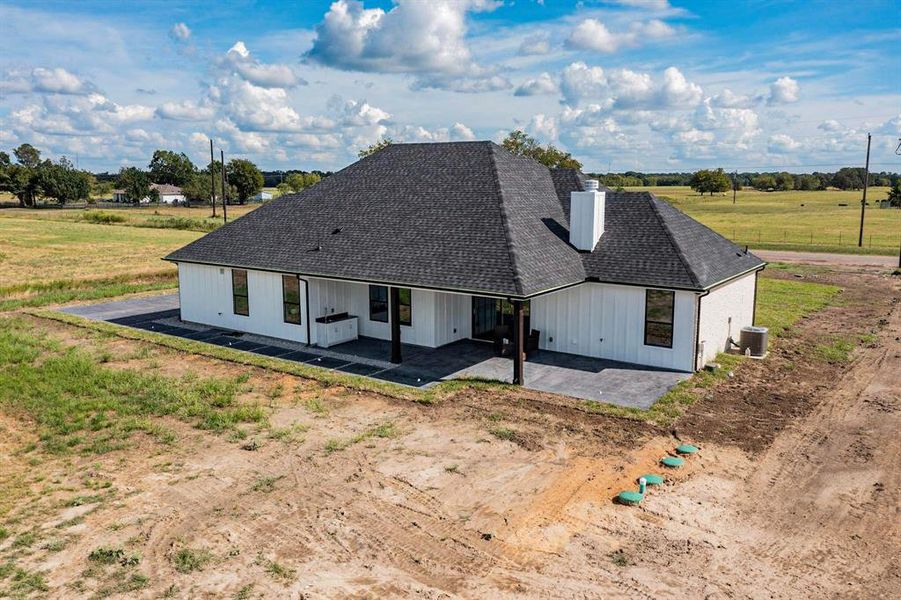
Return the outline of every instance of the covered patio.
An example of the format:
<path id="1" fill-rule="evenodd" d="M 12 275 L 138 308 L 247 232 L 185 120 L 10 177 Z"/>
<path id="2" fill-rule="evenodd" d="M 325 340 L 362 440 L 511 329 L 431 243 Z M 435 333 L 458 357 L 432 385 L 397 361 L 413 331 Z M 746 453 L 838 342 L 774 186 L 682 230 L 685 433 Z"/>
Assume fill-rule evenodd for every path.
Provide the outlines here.
<path id="1" fill-rule="evenodd" d="M 399 345 L 403 363 L 392 363 L 392 341 L 365 337 L 325 349 L 300 343 L 253 334 L 237 332 L 180 321 L 177 295 L 160 296 L 60 309 L 68 313 L 282 359 L 415 387 L 426 388 L 448 379 L 479 378 L 513 382 L 516 375 L 521 375 L 520 383 L 530 389 L 635 408 L 649 408 L 657 399 L 689 374 L 624 363 L 545 350 L 532 353 L 516 374 L 513 360 L 495 355 L 493 344 L 469 339 L 461 340 L 436 348 L 407 344 Z"/>

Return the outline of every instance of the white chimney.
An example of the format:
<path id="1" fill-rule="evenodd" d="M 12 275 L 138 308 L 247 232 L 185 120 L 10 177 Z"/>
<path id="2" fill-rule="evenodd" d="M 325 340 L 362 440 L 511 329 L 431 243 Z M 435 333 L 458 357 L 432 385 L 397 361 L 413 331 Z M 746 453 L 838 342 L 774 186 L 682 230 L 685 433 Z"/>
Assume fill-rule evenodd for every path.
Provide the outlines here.
<path id="1" fill-rule="evenodd" d="M 570 214 L 570 229 L 569 242 L 578 249 L 584 251 L 593 251 L 604 230 L 605 198 L 605 192 L 599 190 L 599 181 L 590 179 L 585 181 L 585 191 L 575 191 L 571 193 Z"/>

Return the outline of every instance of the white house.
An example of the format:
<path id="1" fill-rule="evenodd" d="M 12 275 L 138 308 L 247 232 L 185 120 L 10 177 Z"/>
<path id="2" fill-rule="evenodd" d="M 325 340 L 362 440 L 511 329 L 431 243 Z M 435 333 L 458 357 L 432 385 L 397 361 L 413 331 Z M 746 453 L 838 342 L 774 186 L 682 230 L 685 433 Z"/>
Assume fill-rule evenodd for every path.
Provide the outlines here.
<path id="1" fill-rule="evenodd" d="M 180 203 L 185 203 L 185 197 L 180 187 L 168 184 L 151 184 L 151 189 L 158 191 L 159 203 L 171 204 Z M 113 189 L 113 202 L 131 202 L 124 189 Z M 148 196 L 140 200 L 140 204 L 147 204 L 151 202 L 151 198 Z"/>
<path id="2" fill-rule="evenodd" d="M 514 156 L 492 142 L 395 144 L 355 163 L 299 194 L 281 197 L 165 257 L 178 264 L 181 311 L 183 320 L 325 346 L 360 335 L 392 341 L 391 360 L 400 361 L 400 342 L 435 348 L 461 339 L 490 340 L 499 335 L 512 337 L 516 348 L 536 343 L 542 349 L 684 371 L 695 371 L 726 348 L 743 326 L 753 324 L 757 275 L 766 263 L 649 193 L 607 191 L 572 169 L 549 169 L 532 160 Z M 513 352 L 514 381 L 522 382 L 522 352 Z"/>
<path id="3" fill-rule="evenodd" d="M 151 188 L 157 191 L 159 195 L 159 202 L 166 204 L 185 203 L 185 197 L 180 187 L 168 184 L 152 184 Z"/>
<path id="4" fill-rule="evenodd" d="M 251 198 L 252 201 L 257 202 L 261 202 L 273 199 L 273 196 L 271 192 L 261 191 Z"/>

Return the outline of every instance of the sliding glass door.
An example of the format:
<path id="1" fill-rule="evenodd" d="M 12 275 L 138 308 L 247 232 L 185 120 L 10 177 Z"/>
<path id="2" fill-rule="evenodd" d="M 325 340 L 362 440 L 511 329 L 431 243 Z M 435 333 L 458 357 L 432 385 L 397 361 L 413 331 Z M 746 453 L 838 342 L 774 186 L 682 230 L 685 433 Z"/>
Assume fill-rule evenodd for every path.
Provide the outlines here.
<path id="1" fill-rule="evenodd" d="M 512 303 L 506 300 L 472 296 L 472 335 L 473 339 L 492 340 L 494 336 L 494 329 L 499 325 L 509 326 L 512 333 L 513 325 L 513 310 Z M 530 324 L 530 301 L 524 301 L 524 329 L 528 333 Z"/>

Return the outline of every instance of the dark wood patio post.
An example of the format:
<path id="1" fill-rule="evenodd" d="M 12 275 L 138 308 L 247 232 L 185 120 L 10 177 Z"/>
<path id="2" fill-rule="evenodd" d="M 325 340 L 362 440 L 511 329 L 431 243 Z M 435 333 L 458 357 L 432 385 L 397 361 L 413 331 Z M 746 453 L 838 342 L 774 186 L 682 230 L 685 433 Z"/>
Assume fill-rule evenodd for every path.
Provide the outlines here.
<path id="1" fill-rule="evenodd" d="M 389 287 L 389 294 L 390 327 L 391 337 L 391 355 L 390 362 L 395 363 L 402 363 L 401 348 L 401 340 L 399 300 L 399 289 L 395 287 Z"/>
<path id="2" fill-rule="evenodd" d="M 513 316 L 514 320 L 513 327 L 513 384 L 518 385 L 523 385 L 524 381 L 524 322 L 523 301 L 513 301 Z"/>

